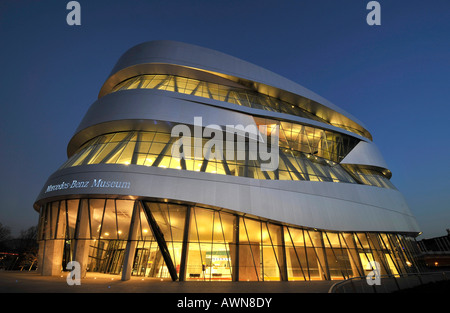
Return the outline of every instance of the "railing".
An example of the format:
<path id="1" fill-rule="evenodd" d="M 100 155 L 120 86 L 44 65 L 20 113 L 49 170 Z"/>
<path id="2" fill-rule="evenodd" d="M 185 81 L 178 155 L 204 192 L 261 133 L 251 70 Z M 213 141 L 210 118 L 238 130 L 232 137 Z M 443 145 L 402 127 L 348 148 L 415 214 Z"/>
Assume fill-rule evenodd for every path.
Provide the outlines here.
<path id="1" fill-rule="evenodd" d="M 399 274 L 394 276 L 390 275 L 380 275 L 380 279 L 379 284 L 374 284 L 370 285 L 367 280 L 366 276 L 352 278 L 336 283 L 330 287 L 328 293 L 389 293 L 429 283 L 445 280 L 450 280 L 450 272 L 433 272 L 419 273 Z"/>

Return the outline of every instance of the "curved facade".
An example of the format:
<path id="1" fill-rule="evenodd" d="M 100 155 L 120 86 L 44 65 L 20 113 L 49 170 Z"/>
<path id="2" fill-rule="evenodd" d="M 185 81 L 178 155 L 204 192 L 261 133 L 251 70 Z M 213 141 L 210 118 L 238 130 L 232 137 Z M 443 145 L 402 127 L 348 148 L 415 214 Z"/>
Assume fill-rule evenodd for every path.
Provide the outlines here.
<path id="1" fill-rule="evenodd" d="M 345 111 L 296 83 L 257 66 L 213 50 L 171 41 L 153 41 L 133 47 L 120 58 L 68 144 L 68 158 L 45 184 L 34 205 L 40 216 L 40 262 L 43 275 L 58 274 L 70 260 L 78 260 L 83 271 L 96 271 L 121 275 L 124 281 L 132 276 L 166 277 L 176 280 L 295 280 L 340 279 L 364 275 L 373 260 L 380 264 L 382 274 L 394 275 L 417 270 L 414 238 L 420 231 L 401 193 L 390 183 L 391 173 L 364 125 Z"/>

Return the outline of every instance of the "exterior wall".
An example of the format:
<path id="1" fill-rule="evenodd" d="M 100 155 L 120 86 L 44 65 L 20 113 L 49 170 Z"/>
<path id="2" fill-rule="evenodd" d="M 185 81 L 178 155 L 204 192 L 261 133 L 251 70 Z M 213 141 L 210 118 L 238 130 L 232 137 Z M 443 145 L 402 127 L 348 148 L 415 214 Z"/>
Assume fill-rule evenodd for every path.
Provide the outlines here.
<path id="1" fill-rule="evenodd" d="M 41 256 L 44 260 L 43 275 L 57 275 L 70 258 L 66 255 L 73 252 L 73 260 L 80 263 L 83 277 L 89 272 L 98 272 L 121 275 L 123 281 L 135 276 L 169 278 L 173 280 L 232 281 L 247 281 L 328 280 L 364 276 L 373 265 L 373 261 L 377 262 L 381 275 L 394 275 L 415 272 L 419 269 L 415 259 L 414 241 L 408 236 L 384 233 L 323 231 L 280 224 L 256 217 L 243 216 L 240 212 L 210 208 L 186 203 L 140 199 L 134 200 L 91 198 L 54 201 L 41 209 L 42 227 L 39 236 L 45 246 L 41 251 Z M 52 216 L 62 216 L 65 220 L 77 221 L 63 226 L 52 222 Z M 55 245 L 65 241 L 70 242 L 71 247 L 63 251 Z M 77 206 L 79 210 L 69 210 L 70 205 Z"/>
<path id="2" fill-rule="evenodd" d="M 366 185 L 355 177 L 355 183 L 300 180 L 266 180 L 253 178 L 130 164 L 89 164 L 58 169 L 47 181 L 37 198 L 34 207 L 40 214 L 40 262 L 43 275 L 56 275 L 70 259 L 80 262 L 83 277 L 89 270 L 120 274 L 125 281 L 133 275 L 161 276 L 184 280 L 192 279 L 261 280 L 306 280 L 361 276 L 371 261 L 383 263 L 383 272 L 390 275 L 419 269 L 414 262 L 414 245 L 411 238 L 419 234 L 419 228 L 401 193 L 394 188 L 384 188 Z M 89 109 L 69 143 L 67 150 L 70 159 L 90 140 L 104 134 L 129 131 L 148 131 L 154 129 L 153 121 L 161 121 L 170 125 L 181 124 L 193 126 L 194 117 L 201 117 L 203 125 L 257 125 L 256 118 L 306 125 L 352 140 L 354 148 L 341 161 L 349 175 L 358 167 L 375 171 L 388 180 L 392 175 L 366 128 L 348 113 L 303 87 L 269 71 L 222 53 L 190 45 L 166 41 L 141 44 L 127 51 L 116 65 L 100 91 L 99 98 Z M 304 115 L 283 113 L 272 108 L 255 108 L 188 94 L 152 89 L 141 89 L 113 91 L 115 85 L 134 76 L 153 73 L 172 74 L 219 83 L 269 96 L 307 111 Z M 141 274 L 138 263 L 145 256 L 152 259 L 152 267 Z M 227 273 L 213 273 L 214 260 L 229 269 Z M 215 225 L 208 231 L 197 225 L 197 214 L 205 219 L 201 225 Z M 159 219 L 165 214 L 175 214 L 178 227 L 166 219 Z M 101 251 L 110 251 L 114 259 L 98 262 L 106 258 Z M 113 226 L 124 216 L 128 216 L 123 227 Z M 259 237 L 254 237 L 247 227 L 259 229 Z M 338 258 L 336 252 L 344 260 L 338 269 L 334 267 Z M 164 214 L 156 209 L 162 203 L 168 207 Z M 222 230 L 222 237 L 214 235 L 215 226 Z M 216 225 L 215 218 L 230 220 Z M 324 162 L 335 161 L 322 158 Z"/>
<path id="3" fill-rule="evenodd" d="M 94 102 L 82 120 L 68 146 L 69 157 L 83 143 L 97 134 L 107 132 L 125 130 L 140 129 L 144 130 L 149 127 L 144 120 L 162 120 L 189 125 L 193 124 L 195 116 L 201 116 L 203 120 L 203 125 L 250 125 L 254 122 L 252 116 L 259 116 L 301 123 L 350 135 L 364 141 L 368 141 L 368 139 L 331 125 L 308 119 L 282 113 L 266 111 L 235 105 L 219 101 L 171 92 L 156 90 L 142 90 L 137 89 L 109 94 Z M 124 101 L 127 105 L 123 105 Z"/>
<path id="4" fill-rule="evenodd" d="M 372 142 L 360 141 L 356 147 L 342 160 L 341 164 L 353 164 L 371 166 L 378 167 L 384 169 L 388 169 L 388 167 L 376 145 Z"/>
<path id="5" fill-rule="evenodd" d="M 413 233 L 418 232 L 417 224 L 400 192 L 396 190 L 355 184 L 293 181 L 264 181 L 247 178 L 177 170 L 130 165 L 119 165 L 99 164 L 63 169 L 51 177 L 44 186 L 38 200 L 71 195 L 75 192 L 80 195 L 111 194 L 126 196 L 138 196 L 163 199 L 172 199 L 224 208 L 281 222 L 322 229 L 345 231 L 380 231 Z M 130 188 L 98 188 L 92 187 L 94 180 L 130 182 Z M 73 181 L 88 182 L 87 187 L 73 188 L 45 192 L 48 185 L 58 185 L 65 182 L 71 185 Z"/>
<path id="6" fill-rule="evenodd" d="M 44 276 L 51 276 L 60 275 L 62 268 L 62 261 L 64 241 L 63 239 L 59 239 L 55 240 L 43 240 L 39 242 L 39 250 L 38 263 L 40 267 L 39 272 Z"/>

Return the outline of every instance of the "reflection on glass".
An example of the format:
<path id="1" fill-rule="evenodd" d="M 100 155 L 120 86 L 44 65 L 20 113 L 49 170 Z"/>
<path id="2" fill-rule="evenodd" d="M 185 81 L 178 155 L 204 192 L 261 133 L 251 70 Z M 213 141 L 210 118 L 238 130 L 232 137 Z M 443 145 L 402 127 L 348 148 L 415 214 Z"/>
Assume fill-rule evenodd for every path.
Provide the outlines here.
<path id="1" fill-rule="evenodd" d="M 39 223 L 39 241 L 64 240 L 62 262 L 66 265 L 73 257 L 73 243 L 80 239 L 89 241 L 87 271 L 114 274 L 122 273 L 127 246 L 134 242 L 131 272 L 134 276 L 165 278 L 171 277 L 164 253 L 167 253 L 179 278 L 183 280 L 220 281 L 287 281 L 338 280 L 364 276 L 373 270 L 371 262 L 379 262 L 381 274 L 394 276 L 417 271 L 415 256 L 418 250 L 414 248 L 414 239 L 398 234 L 321 231 L 278 224 L 256 218 L 245 217 L 215 209 L 191 206 L 161 202 L 146 201 L 158 228 L 154 229 L 149 222 L 149 218 L 138 201 L 114 199 L 81 199 L 77 200 L 61 200 L 48 203 L 41 208 Z M 161 247 L 155 236 L 155 230 L 163 235 L 165 247 Z M 79 213 L 86 217 L 79 225 L 74 224 Z M 134 240 L 127 240 L 133 225 Z M 136 208 L 135 221 L 130 222 Z"/>
<path id="2" fill-rule="evenodd" d="M 308 105 L 296 104 L 290 103 L 280 99 L 263 94 L 241 87 L 234 87 L 183 77 L 171 75 L 167 75 L 147 74 L 133 77 L 118 84 L 111 91 L 116 92 L 121 90 L 138 89 L 154 89 L 175 92 L 227 102 L 242 106 L 264 110 L 289 114 L 314 120 L 339 127 L 354 133 L 370 138 L 370 134 L 361 129 L 355 128 L 336 121 L 331 121 L 325 116 L 320 116 L 321 112 L 312 112 L 308 111 Z M 311 100 L 304 98 L 302 102 L 310 102 Z"/>
<path id="3" fill-rule="evenodd" d="M 241 160 L 238 156 L 238 152 L 236 145 L 233 149 L 234 157 L 230 159 L 220 160 L 195 157 L 193 147 L 190 155 L 183 158 L 172 157 L 171 152 L 175 142 L 179 151 L 183 146 L 178 141 L 171 138 L 169 133 L 157 131 L 153 132 L 138 131 L 140 132 L 123 132 L 97 137 L 88 142 L 60 167 L 64 168 L 81 165 L 104 163 L 109 164 L 131 164 L 193 171 L 224 175 L 241 176 L 257 179 L 280 180 L 296 180 L 366 184 L 383 188 L 395 188 L 389 180 L 380 172 L 376 170 L 347 165 L 341 165 L 331 159 L 342 159 L 355 143 L 345 145 L 343 138 L 336 136 L 332 144 L 321 145 L 319 140 L 314 144 L 304 145 L 306 152 L 296 150 L 299 146 L 294 149 L 291 141 L 283 137 L 280 137 L 279 162 L 277 171 L 262 171 L 260 160 Z M 223 143 L 223 155 L 227 156 L 227 142 Z M 192 143 L 196 142 L 193 137 L 186 136 L 187 143 Z M 268 122 L 268 120 L 260 119 L 260 123 Z M 313 134 L 324 133 L 321 129 Z M 209 139 L 203 138 L 204 145 Z M 307 126 L 300 126 L 299 129 L 303 129 Z"/>

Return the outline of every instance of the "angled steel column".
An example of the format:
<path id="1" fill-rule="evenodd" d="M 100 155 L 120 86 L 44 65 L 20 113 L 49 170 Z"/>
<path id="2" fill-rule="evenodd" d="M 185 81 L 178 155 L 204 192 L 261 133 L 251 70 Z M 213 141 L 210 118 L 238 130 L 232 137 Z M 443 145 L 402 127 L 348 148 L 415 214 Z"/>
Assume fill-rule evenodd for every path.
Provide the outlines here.
<path id="1" fill-rule="evenodd" d="M 176 281 L 178 278 L 177 272 L 172 260 L 164 238 L 164 236 L 153 216 L 150 209 L 145 201 L 140 201 L 145 213 L 150 226 L 152 230 L 154 236 L 157 241 L 160 250 L 163 256 L 163 258 L 173 281 Z"/>
<path id="2" fill-rule="evenodd" d="M 185 281 L 186 277 L 187 254 L 189 242 L 188 241 L 190 225 L 190 217 L 191 207 L 189 204 L 186 209 L 185 223 L 184 226 L 183 243 L 181 257 L 181 261 L 179 275 L 179 280 L 181 281 Z"/>

